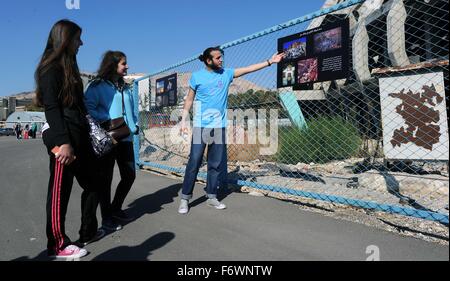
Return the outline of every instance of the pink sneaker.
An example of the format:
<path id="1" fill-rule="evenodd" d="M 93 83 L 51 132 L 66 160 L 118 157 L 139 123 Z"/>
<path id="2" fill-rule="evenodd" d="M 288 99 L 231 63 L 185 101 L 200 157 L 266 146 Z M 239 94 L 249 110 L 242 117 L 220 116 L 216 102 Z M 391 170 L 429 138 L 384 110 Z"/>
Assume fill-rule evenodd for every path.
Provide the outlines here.
<path id="1" fill-rule="evenodd" d="M 87 250 L 80 248 L 75 245 L 69 245 L 58 253 L 57 255 L 51 256 L 52 258 L 63 259 L 75 259 L 80 258 L 87 255 Z"/>

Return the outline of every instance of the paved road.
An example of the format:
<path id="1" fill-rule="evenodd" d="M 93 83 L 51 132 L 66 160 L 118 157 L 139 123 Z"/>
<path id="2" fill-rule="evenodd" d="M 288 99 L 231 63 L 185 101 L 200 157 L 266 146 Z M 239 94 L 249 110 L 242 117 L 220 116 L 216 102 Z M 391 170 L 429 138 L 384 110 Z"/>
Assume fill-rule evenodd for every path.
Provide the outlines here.
<path id="1" fill-rule="evenodd" d="M 84 260 L 175 260 L 179 261 L 198 260 L 242 260 L 246 261 L 303 260 L 367 260 L 366 248 L 375 244 L 379 249 L 381 260 L 449 260 L 449 247 L 401 236 L 381 230 L 300 210 L 293 204 L 266 197 L 254 197 L 240 193 L 229 193 L 224 200 L 229 209 L 220 211 L 206 207 L 201 184 L 196 187 L 191 212 L 185 216 L 177 214 L 178 196 L 181 186 L 179 180 L 166 178 L 142 171 L 138 173 L 137 179 L 125 204 L 138 219 L 125 226 L 123 230 L 110 234 L 100 241 L 86 247 L 91 252 Z M 18 142 L 14 137 L 0 137 L 0 181 L 1 197 L 0 260 L 45 260 L 45 203 L 48 175 L 48 159 L 41 140 L 23 140 Z M 76 241 L 80 218 L 80 187 L 75 184 L 69 206 L 66 226 L 69 237 Z"/>

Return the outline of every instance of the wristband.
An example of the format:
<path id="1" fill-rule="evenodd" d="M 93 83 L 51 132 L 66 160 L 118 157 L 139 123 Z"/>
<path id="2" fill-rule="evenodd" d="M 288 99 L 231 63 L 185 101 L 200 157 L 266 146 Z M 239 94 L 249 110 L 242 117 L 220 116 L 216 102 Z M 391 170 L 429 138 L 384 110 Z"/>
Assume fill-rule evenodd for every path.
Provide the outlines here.
<path id="1" fill-rule="evenodd" d="M 268 66 L 271 66 L 270 60 L 267 60 Z"/>

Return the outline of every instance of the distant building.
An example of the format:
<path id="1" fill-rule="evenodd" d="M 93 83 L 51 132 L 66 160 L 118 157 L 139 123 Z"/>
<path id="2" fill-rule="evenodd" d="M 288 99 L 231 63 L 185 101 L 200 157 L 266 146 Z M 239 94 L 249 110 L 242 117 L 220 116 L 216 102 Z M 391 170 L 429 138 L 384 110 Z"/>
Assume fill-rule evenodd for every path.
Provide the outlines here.
<path id="1" fill-rule="evenodd" d="M 10 114 L 16 111 L 16 97 L 9 97 L 8 100 L 8 113 Z"/>
<path id="2" fill-rule="evenodd" d="M 7 108 L 1 107 L 0 108 L 0 121 L 4 121 L 6 120 L 8 111 Z"/>
<path id="3" fill-rule="evenodd" d="M 17 122 L 24 126 L 28 124 L 31 126 L 32 123 L 36 123 L 38 126 L 38 131 L 46 121 L 45 114 L 44 112 L 14 112 L 7 118 L 5 123 L 6 123 L 5 127 L 9 128 L 13 128 Z"/>
<path id="4" fill-rule="evenodd" d="M 8 109 L 8 99 L 4 98 L 5 99 L 0 99 L 0 121 L 5 121 L 7 117 Z"/>
<path id="5" fill-rule="evenodd" d="M 4 121 L 11 113 L 15 112 L 17 108 L 16 109 L 17 104 L 16 97 L 5 97 L 0 100 L 0 121 Z"/>

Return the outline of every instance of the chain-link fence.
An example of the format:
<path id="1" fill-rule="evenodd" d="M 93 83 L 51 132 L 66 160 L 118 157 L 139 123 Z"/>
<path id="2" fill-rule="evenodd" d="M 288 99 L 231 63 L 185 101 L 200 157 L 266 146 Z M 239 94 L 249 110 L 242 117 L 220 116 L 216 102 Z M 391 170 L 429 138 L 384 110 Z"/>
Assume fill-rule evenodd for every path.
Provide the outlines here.
<path id="1" fill-rule="evenodd" d="M 228 157 L 228 182 L 240 185 L 275 192 L 410 216 L 448 224 L 449 181 L 448 176 L 448 151 L 449 147 L 447 117 L 448 103 L 448 0 L 337 1 L 328 0 L 319 11 L 223 45 L 225 67 L 237 68 L 268 60 L 278 49 L 288 54 L 283 62 L 234 80 L 229 89 L 227 141 Z M 145 77 L 135 80 L 134 86 L 142 131 L 136 146 L 137 163 L 183 174 L 190 152 L 190 140 L 179 135 L 179 123 L 192 72 L 205 68 L 198 55 Z M 168 95 L 160 79 L 176 73 L 177 96 Z M 199 173 L 199 177 L 206 178 L 206 160 Z M 198 46 L 201 51 L 210 46 Z M 280 43 L 278 38 L 289 38 Z M 300 33 L 298 37 L 288 37 Z"/>

